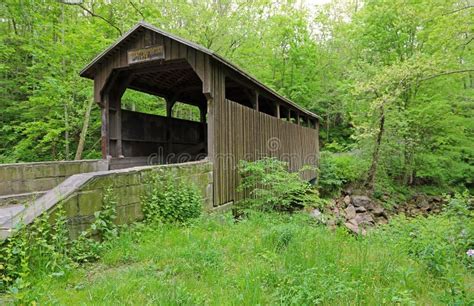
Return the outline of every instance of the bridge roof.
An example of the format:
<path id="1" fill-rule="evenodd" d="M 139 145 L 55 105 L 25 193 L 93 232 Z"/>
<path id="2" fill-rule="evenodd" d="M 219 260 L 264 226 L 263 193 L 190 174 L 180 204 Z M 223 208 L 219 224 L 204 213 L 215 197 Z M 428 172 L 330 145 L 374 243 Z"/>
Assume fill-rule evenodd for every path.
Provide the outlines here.
<path id="1" fill-rule="evenodd" d="M 262 83 L 232 63 L 216 53 L 198 44 L 167 32 L 156 27 L 148 23 L 142 21 L 138 23 L 105 50 L 99 54 L 80 72 L 80 76 L 91 79 L 93 79 L 101 63 L 109 54 L 122 47 L 128 38 L 138 31 L 145 29 L 152 31 L 169 38 L 210 56 L 211 58 L 229 68 L 248 81 L 263 92 L 274 98 L 284 105 L 290 106 L 295 109 L 313 118 L 321 119 L 320 117 L 285 97 L 279 94 L 275 91 Z"/>

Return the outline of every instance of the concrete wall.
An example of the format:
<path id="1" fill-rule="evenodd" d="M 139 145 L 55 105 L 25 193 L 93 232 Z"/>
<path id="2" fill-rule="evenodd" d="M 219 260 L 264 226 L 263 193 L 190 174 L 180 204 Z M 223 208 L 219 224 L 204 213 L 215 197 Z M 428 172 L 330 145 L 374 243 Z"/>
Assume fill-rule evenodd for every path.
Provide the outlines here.
<path id="1" fill-rule="evenodd" d="M 102 208 L 104 192 L 108 188 L 112 188 L 112 192 L 118 197 L 116 224 L 123 224 L 139 220 L 143 218 L 141 203 L 141 197 L 147 194 L 150 189 L 150 178 L 153 173 L 158 173 L 158 178 L 160 174 L 169 173 L 177 180 L 181 180 L 195 185 L 200 192 L 204 200 L 204 210 L 211 210 L 213 205 L 212 202 L 212 187 L 213 181 L 212 168 L 212 164 L 207 161 L 198 161 L 188 163 L 154 166 L 140 167 L 102 172 L 95 173 L 93 177 L 79 187 L 63 201 L 64 206 L 70 227 L 71 238 L 75 238 L 83 230 L 87 229 L 94 220 L 94 213 Z"/>
<path id="2" fill-rule="evenodd" d="M 108 170 L 108 162 L 105 160 L 82 160 L 80 161 L 59 161 L 43 162 L 27 163 L 5 164 L 0 164 L 0 196 L 50 190 L 69 177 L 74 174 Z"/>

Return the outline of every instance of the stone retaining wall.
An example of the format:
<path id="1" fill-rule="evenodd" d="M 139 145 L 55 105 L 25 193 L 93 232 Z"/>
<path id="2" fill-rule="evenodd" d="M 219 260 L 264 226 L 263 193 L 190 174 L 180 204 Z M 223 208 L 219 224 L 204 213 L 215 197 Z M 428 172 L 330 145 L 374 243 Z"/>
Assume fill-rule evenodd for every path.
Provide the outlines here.
<path id="1" fill-rule="evenodd" d="M 55 187 L 67 178 L 74 174 L 108 170 L 108 164 L 107 160 L 83 160 L 79 161 L 59 161 L 43 162 L 27 163 L 5 164 L 0 164 L 0 196 L 5 195 L 19 194 L 49 190 Z"/>
<path id="2" fill-rule="evenodd" d="M 180 164 L 140 167 L 102 172 L 94 173 L 94 176 L 82 185 L 63 201 L 64 207 L 70 228 L 71 237 L 74 238 L 82 231 L 88 228 L 93 221 L 95 212 L 101 210 L 103 203 L 103 197 L 106 189 L 111 188 L 113 193 L 118 197 L 116 224 L 124 224 L 139 220 L 143 218 L 141 203 L 141 197 L 147 194 L 150 189 L 150 179 L 153 173 L 157 173 L 158 177 L 166 173 L 170 174 L 174 178 L 196 186 L 200 192 L 204 200 L 204 210 L 212 210 L 212 190 L 213 179 L 212 170 L 212 164 L 206 161 L 199 161 Z"/>

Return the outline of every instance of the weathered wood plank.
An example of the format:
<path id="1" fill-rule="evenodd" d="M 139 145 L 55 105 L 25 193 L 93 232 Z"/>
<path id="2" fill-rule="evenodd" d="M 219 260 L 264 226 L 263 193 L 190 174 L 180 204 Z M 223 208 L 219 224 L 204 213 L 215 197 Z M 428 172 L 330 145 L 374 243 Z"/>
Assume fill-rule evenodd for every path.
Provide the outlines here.
<path id="1" fill-rule="evenodd" d="M 317 162 L 316 158 L 307 158 L 313 156 L 317 157 L 318 137 L 317 130 L 297 125 L 257 111 L 228 100 L 220 99 L 215 108 L 215 127 L 216 154 L 220 156 L 219 161 L 215 168 L 215 205 L 221 205 L 231 201 L 236 201 L 248 196 L 248 192 L 239 193 L 238 188 L 240 180 L 238 173 L 238 164 L 241 159 L 253 160 L 267 156 L 275 157 L 289 162 L 289 170 L 296 171 L 310 161 L 314 167 Z M 301 176 L 305 179 L 311 179 L 316 174 L 305 171 Z"/>

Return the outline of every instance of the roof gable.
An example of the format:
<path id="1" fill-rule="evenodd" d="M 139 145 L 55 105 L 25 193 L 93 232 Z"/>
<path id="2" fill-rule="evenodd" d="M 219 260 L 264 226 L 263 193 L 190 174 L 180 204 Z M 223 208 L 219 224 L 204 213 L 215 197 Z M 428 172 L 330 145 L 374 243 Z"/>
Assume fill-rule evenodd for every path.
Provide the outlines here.
<path id="1" fill-rule="evenodd" d="M 233 64 L 212 51 L 200 45 L 162 30 L 148 23 L 141 21 L 134 26 L 115 42 L 102 52 L 95 57 L 89 64 L 84 67 L 80 73 L 80 76 L 91 79 L 94 79 L 98 67 L 101 63 L 108 55 L 128 42 L 138 31 L 145 29 L 154 32 L 183 44 L 198 51 L 208 55 L 213 59 L 239 74 L 250 82 L 254 84 L 262 90 L 268 93 L 278 99 L 283 101 L 302 112 L 314 118 L 320 118 L 317 115 L 305 109 L 288 99 L 282 96 Z"/>

